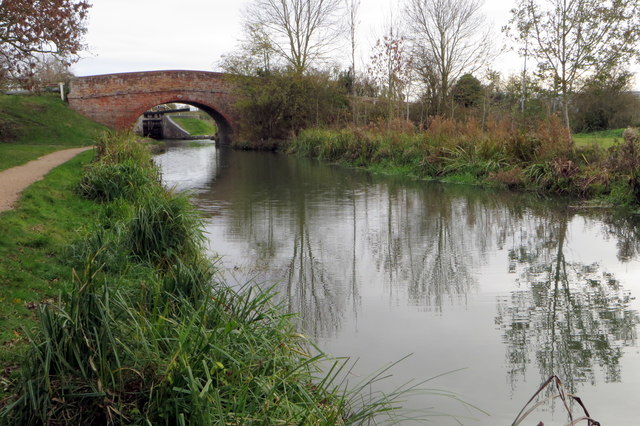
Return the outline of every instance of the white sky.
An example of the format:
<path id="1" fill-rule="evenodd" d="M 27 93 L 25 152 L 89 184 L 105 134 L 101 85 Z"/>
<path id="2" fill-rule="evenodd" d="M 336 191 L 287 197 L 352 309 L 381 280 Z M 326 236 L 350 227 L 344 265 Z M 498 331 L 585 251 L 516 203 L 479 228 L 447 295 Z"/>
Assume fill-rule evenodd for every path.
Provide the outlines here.
<path id="1" fill-rule="evenodd" d="M 222 55 L 233 51 L 242 35 L 242 11 L 251 0 L 93 0 L 86 37 L 89 50 L 71 70 L 78 76 L 138 71 L 180 69 L 214 71 Z M 361 10 L 359 32 L 360 70 L 368 60 L 371 48 L 383 33 L 383 28 L 392 15 L 397 17 L 400 0 L 361 0 Z M 514 0 L 486 0 L 484 8 L 487 19 L 493 26 L 497 49 L 505 43 L 499 29 L 507 23 Z M 493 67 L 504 74 L 519 73 L 523 62 L 514 53 L 507 53 L 497 58 Z M 345 33 L 345 57 L 348 51 L 347 37 Z"/>

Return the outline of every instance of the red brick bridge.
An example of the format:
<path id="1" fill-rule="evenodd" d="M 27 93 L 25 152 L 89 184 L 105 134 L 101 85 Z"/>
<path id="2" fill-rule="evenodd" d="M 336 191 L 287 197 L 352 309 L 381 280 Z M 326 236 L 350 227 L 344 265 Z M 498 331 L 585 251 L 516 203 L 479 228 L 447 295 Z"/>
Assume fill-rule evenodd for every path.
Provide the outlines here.
<path id="1" fill-rule="evenodd" d="M 180 103 L 193 105 L 206 112 L 216 121 L 219 129 L 219 141 L 224 144 L 228 144 L 237 130 L 239 120 L 233 109 L 233 85 L 225 75 L 221 73 L 198 71 L 149 71 L 79 77 L 72 79 L 68 100 L 71 107 L 82 114 L 98 122 L 116 129 L 131 129 L 137 120 L 144 112 L 157 105 L 169 103 Z"/>

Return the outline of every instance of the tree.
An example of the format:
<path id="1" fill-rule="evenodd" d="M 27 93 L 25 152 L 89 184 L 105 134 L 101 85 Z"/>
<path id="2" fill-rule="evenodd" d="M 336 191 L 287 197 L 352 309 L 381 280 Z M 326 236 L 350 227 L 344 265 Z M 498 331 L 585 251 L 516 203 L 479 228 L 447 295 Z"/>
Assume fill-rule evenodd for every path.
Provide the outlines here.
<path id="1" fill-rule="evenodd" d="M 78 58 L 78 54 L 83 48 L 82 38 L 86 31 L 86 20 L 90 6 L 87 1 L 61 0 L 1 0 L 0 5 L 0 72 L 13 76 L 27 74 L 35 67 L 40 55 L 51 54 L 67 64 L 75 62 Z"/>
<path id="2" fill-rule="evenodd" d="M 254 24 L 245 24 L 245 38 L 241 42 L 239 48 L 234 53 L 223 55 L 219 65 L 222 70 L 228 73 L 245 76 L 261 76 L 268 75 L 272 69 L 271 60 L 271 56 L 273 52 L 273 47 L 262 26 Z"/>
<path id="3" fill-rule="evenodd" d="M 586 81 L 581 91 L 574 95 L 570 116 L 573 128 L 578 132 L 587 132 L 632 126 L 640 123 L 640 97 L 630 92 L 633 74 L 625 70 L 618 70 L 606 76 L 596 76 Z"/>
<path id="4" fill-rule="evenodd" d="M 480 81 L 471 74 L 463 74 L 456 82 L 452 89 L 452 95 L 455 102 L 467 108 L 479 106 L 478 105 L 482 99 L 484 90 Z"/>
<path id="5" fill-rule="evenodd" d="M 538 61 L 538 73 L 548 84 L 552 92 L 560 98 L 565 126 L 570 127 L 569 108 L 572 94 L 579 91 L 585 77 L 606 74 L 620 65 L 625 64 L 638 54 L 637 44 L 640 39 L 640 3 L 636 0 L 519 0 L 516 7 L 511 11 L 513 17 L 505 30 L 508 34 L 513 33 L 517 42 L 527 46 L 527 54 Z"/>
<path id="6" fill-rule="evenodd" d="M 389 106 L 387 120 L 391 120 L 393 113 L 393 105 L 401 102 L 407 100 L 407 90 L 410 84 L 411 78 L 411 64 L 410 59 L 406 45 L 406 40 L 398 35 L 392 23 L 388 31 L 388 34 L 379 39 L 374 47 L 371 63 L 368 73 L 381 89 L 381 95 L 389 101 Z"/>
<path id="7" fill-rule="evenodd" d="M 73 75 L 69 69 L 68 64 L 51 55 L 47 56 L 39 60 L 33 62 L 34 64 L 27 75 L 21 76 L 20 81 L 21 86 L 30 90 L 41 90 L 47 86 L 56 85 L 61 82 L 68 84 Z"/>
<path id="8" fill-rule="evenodd" d="M 490 39 L 481 10 L 482 2 L 478 0 L 409 0 L 405 10 L 405 16 L 414 47 L 414 57 L 418 58 L 418 71 L 427 82 L 437 84 L 437 100 L 439 112 L 443 111 L 450 92 L 450 84 L 463 74 L 477 71 L 490 58 L 491 48 Z"/>
<path id="9" fill-rule="evenodd" d="M 347 102 L 345 90 L 327 73 L 318 72 L 302 75 L 289 71 L 273 70 L 268 77 L 257 77 L 231 76 L 234 83 L 237 99 L 235 106 L 243 118 L 239 138 L 254 144 L 262 150 L 273 141 L 286 140 L 294 136 L 302 129 L 314 126 L 332 125 L 347 115 Z"/>
<path id="10" fill-rule="evenodd" d="M 355 58 L 357 43 L 356 34 L 359 23 L 358 17 L 361 3 L 360 0 L 345 0 L 346 6 L 347 15 L 349 32 L 351 53 L 351 71 L 352 77 L 355 81 L 356 75 L 356 69 Z M 354 89 L 356 85 L 352 85 L 352 89 Z M 354 95 L 353 91 L 351 94 Z"/>
<path id="11" fill-rule="evenodd" d="M 339 20 L 337 16 L 341 8 L 341 0 L 253 0 L 246 11 L 245 21 L 248 27 L 258 27 L 262 28 L 274 52 L 283 59 L 298 74 L 306 73 L 313 62 L 324 57 L 333 45 L 339 35 Z"/>

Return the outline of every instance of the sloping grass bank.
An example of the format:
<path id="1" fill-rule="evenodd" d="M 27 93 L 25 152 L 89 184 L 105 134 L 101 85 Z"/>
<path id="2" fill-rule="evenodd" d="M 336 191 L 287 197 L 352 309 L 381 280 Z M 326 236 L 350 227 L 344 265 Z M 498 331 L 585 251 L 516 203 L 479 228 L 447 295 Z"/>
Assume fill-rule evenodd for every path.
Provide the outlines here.
<path id="1" fill-rule="evenodd" d="M 22 164 L 46 154 L 57 150 L 74 147 L 91 145 L 93 141 L 105 128 L 72 110 L 57 95 L 23 96 L 0 94 L 0 170 L 2 170 Z"/>
<path id="2" fill-rule="evenodd" d="M 590 199 L 600 199 L 636 207 L 640 202 L 640 139 L 636 130 L 626 129 L 621 142 L 605 150 L 595 145 L 577 148 L 564 127 L 555 119 L 540 122 L 537 128 L 524 133 L 503 123 L 491 123 L 487 129 L 482 129 L 473 121 L 463 123 L 444 119 L 435 119 L 427 131 L 420 132 L 401 127 L 388 129 L 364 128 L 336 130 L 312 129 L 303 131 L 290 143 L 289 152 L 382 172 L 443 181 L 504 186 L 509 188 L 575 196 Z"/>
<path id="3" fill-rule="evenodd" d="M 216 134 L 217 130 L 217 127 L 213 121 L 205 120 L 197 118 L 187 117 L 172 116 L 172 119 L 185 129 L 188 132 L 193 136 L 207 136 Z"/>
<path id="4" fill-rule="evenodd" d="M 9 396 L 0 402 L 0 424 L 353 424 L 393 409 L 393 396 L 357 404 L 337 380 L 339 365 L 328 375 L 321 373 L 322 356 L 311 356 L 309 342 L 293 329 L 291 318 L 271 302 L 270 293 L 235 292 L 216 279 L 215 264 L 204 256 L 202 229 L 199 216 L 185 196 L 164 189 L 147 150 L 129 136 L 107 136 L 97 143 L 97 159 L 88 164 L 83 175 L 79 167 L 88 162 L 85 155 L 60 168 L 35 188 L 28 190 L 17 211 L 0 217 L 0 226 L 15 233 L 25 230 L 27 235 L 14 244 L 4 244 L 3 251 L 18 250 L 11 261 L 2 260 L 3 268 L 29 271 L 23 278 L 18 271 L 3 284 L 13 285 L 15 293 L 35 279 L 41 281 L 41 287 L 30 289 L 24 300 L 5 292 L 3 303 L 23 307 L 34 316 L 24 336 L 10 323 L 15 336 L 4 335 L 4 360 L 15 358 L 15 346 L 20 347 L 19 370 L 2 378 Z M 18 263 L 26 255 L 37 268 Z M 80 236 L 73 236 L 70 225 L 81 226 Z M 66 181 L 59 192 L 45 193 Z M 17 314 L 4 312 L 2 322 Z M 66 210 L 54 211 L 63 204 L 70 205 Z"/>

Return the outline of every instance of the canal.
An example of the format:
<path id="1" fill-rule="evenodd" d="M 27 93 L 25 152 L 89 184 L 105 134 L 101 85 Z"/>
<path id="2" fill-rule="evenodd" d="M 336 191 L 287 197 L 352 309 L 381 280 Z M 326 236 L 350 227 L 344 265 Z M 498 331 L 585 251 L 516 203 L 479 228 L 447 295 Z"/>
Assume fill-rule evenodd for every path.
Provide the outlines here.
<path id="1" fill-rule="evenodd" d="M 638 218 L 605 210 L 576 208 L 570 200 L 551 199 L 469 186 L 421 182 L 372 174 L 283 155 L 225 150 L 208 143 L 174 143 L 156 157 L 166 185 L 189 193 L 204 215 L 210 250 L 221 257 L 218 265 L 227 282 L 240 288 L 248 283 L 272 290 L 288 311 L 299 314 L 299 328 L 325 352 L 358 360 L 351 375 L 355 380 L 403 358 L 391 370 L 392 376 L 377 385 L 384 390 L 438 376 L 422 386 L 455 393 L 460 399 L 487 412 L 489 416 L 455 400 L 428 392 L 408 398 L 406 406 L 413 409 L 429 409 L 430 414 L 455 414 L 463 424 L 492 425 L 509 424 L 543 381 L 554 373 L 560 377 L 569 391 L 580 396 L 594 418 L 604 424 L 637 424 L 636 394 L 640 386 L 640 348 L 637 340 L 640 304 L 640 231 Z M 527 424 L 567 424 L 561 402 L 556 400 L 529 417 Z M 458 424 L 447 417 L 436 417 L 433 424 Z"/>

